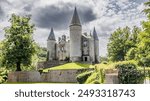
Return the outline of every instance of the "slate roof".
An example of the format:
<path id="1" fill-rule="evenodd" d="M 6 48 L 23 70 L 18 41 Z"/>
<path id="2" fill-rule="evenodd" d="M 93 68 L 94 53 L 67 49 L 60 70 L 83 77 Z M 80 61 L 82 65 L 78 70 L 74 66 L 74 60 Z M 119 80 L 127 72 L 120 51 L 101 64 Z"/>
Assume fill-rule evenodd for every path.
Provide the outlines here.
<path id="1" fill-rule="evenodd" d="M 73 25 L 77 25 L 81 26 L 81 25 L 78 14 L 76 7 L 75 8 L 74 13 L 72 18 L 70 26 Z"/>
<path id="2" fill-rule="evenodd" d="M 48 40 L 52 40 L 56 41 L 55 36 L 53 29 L 52 27 L 49 35 Z"/>

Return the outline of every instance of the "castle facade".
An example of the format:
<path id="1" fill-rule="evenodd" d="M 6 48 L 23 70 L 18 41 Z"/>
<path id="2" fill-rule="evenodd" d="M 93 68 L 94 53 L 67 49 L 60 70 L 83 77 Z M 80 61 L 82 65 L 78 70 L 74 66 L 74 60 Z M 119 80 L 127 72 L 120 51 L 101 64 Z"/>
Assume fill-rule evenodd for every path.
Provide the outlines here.
<path id="1" fill-rule="evenodd" d="M 74 62 L 78 62 L 82 61 L 95 63 L 99 62 L 99 41 L 97 33 L 95 29 L 96 28 L 94 28 L 92 33 L 82 33 L 82 25 L 81 25 L 77 10 L 76 8 L 75 8 L 71 22 L 69 28 L 70 39 L 68 40 L 66 36 L 67 35 L 62 35 L 62 36 L 58 38 L 58 43 L 56 40 L 53 28 L 51 28 L 50 34 L 49 34 L 47 42 L 48 58 L 49 61 L 56 60 L 69 61 Z"/>

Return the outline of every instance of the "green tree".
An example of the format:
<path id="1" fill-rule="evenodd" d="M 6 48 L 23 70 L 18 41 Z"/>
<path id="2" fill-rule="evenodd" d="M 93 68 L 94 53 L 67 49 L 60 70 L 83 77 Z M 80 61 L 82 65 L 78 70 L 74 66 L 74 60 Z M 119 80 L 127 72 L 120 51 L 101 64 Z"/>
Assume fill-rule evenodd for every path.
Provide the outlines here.
<path id="1" fill-rule="evenodd" d="M 132 30 L 127 26 L 128 27 L 123 28 L 119 28 L 111 34 L 110 39 L 109 37 L 109 42 L 107 46 L 108 52 L 108 56 L 111 61 L 124 61 L 127 54 L 127 52 L 129 56 L 131 52 L 129 54 L 128 52 L 131 48 L 136 47 L 136 42 L 138 41 L 137 38 L 138 34 L 140 31 L 140 29 L 138 27 L 134 26 Z"/>
<path id="2" fill-rule="evenodd" d="M 131 47 L 126 54 L 125 59 L 128 60 L 134 60 L 136 56 L 137 50 L 137 45 L 138 47 L 137 43 L 138 44 L 140 40 L 138 38 L 139 35 L 141 31 L 142 30 L 138 27 L 134 26 L 131 32 L 132 32 L 130 36 L 128 41 L 131 41 L 129 42 L 131 46 Z"/>
<path id="3" fill-rule="evenodd" d="M 147 21 L 143 21 L 142 23 L 143 31 L 138 35 L 138 39 L 137 50 L 136 59 L 139 63 L 141 65 L 146 66 L 150 66 L 150 1 L 149 1 L 145 3 L 146 7 L 147 7 L 144 11 L 147 16 L 148 20 Z"/>
<path id="4" fill-rule="evenodd" d="M 8 27 L 4 28 L 5 32 L 5 37 L 6 39 L 4 40 L 2 52 L 3 58 L 3 65 L 5 65 L 7 67 L 16 67 L 16 71 L 21 71 L 21 66 L 29 66 L 31 64 L 32 60 L 32 56 L 33 56 L 35 52 L 34 41 L 32 37 L 32 36 L 34 29 L 34 25 L 30 23 L 30 16 L 18 16 L 14 14 L 13 13 L 9 21 L 12 24 Z"/>
<path id="5" fill-rule="evenodd" d="M 146 13 L 145 14 L 148 16 L 146 17 L 150 17 L 149 15 L 150 13 L 150 0 L 144 3 L 144 4 L 147 8 L 142 11 Z"/>
<path id="6" fill-rule="evenodd" d="M 126 47 L 126 42 L 129 36 L 130 31 L 128 30 L 130 30 L 129 27 L 127 27 L 123 29 L 119 28 L 111 34 L 110 38 L 109 39 L 108 48 L 107 46 L 108 50 L 108 56 L 111 61 L 123 61 L 124 59 L 124 55 L 125 57 L 126 52 L 128 49 Z"/>

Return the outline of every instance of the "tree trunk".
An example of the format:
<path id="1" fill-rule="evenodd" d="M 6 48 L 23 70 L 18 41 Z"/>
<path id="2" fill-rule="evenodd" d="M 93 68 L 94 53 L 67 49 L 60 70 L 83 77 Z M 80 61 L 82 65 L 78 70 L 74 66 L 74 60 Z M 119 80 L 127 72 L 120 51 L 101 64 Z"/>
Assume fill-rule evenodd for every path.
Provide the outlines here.
<path id="1" fill-rule="evenodd" d="M 16 71 L 21 71 L 21 66 L 20 62 L 18 62 L 16 63 L 17 67 Z"/>

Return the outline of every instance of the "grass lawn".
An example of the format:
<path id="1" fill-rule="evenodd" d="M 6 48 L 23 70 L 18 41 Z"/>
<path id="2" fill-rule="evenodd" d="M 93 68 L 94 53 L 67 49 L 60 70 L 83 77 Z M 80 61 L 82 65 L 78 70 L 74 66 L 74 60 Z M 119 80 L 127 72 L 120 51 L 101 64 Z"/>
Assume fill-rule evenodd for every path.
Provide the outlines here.
<path id="1" fill-rule="evenodd" d="M 94 67 L 90 64 L 78 63 L 68 63 L 66 64 L 54 67 L 48 68 L 43 70 L 43 72 L 48 72 L 50 70 L 55 70 L 68 69 L 81 69 L 86 68 L 90 68 Z"/>

